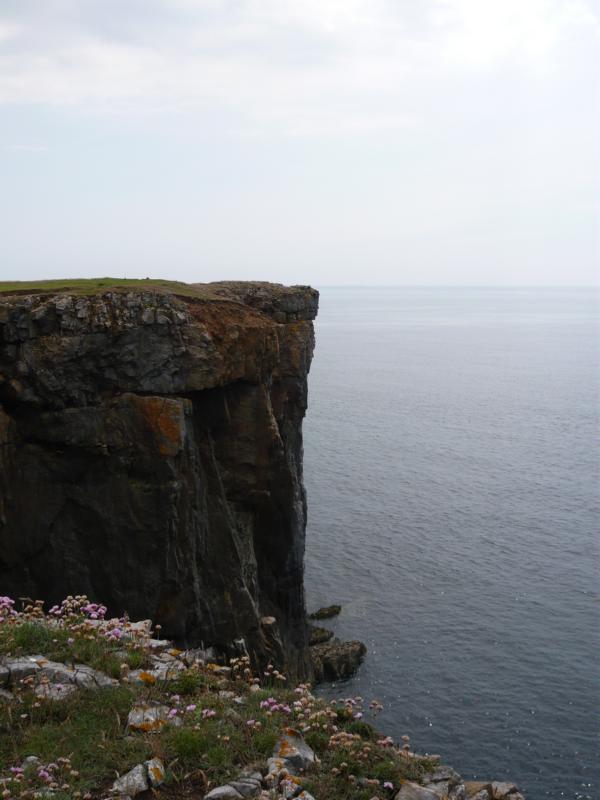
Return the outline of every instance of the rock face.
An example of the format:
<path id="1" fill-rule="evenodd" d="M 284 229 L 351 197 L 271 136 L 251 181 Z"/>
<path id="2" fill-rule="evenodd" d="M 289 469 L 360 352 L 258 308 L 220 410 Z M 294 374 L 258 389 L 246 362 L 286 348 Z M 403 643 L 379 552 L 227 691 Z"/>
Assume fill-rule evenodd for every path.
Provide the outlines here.
<path id="1" fill-rule="evenodd" d="M 306 507 L 302 476 L 302 421 L 307 405 L 307 377 L 314 345 L 312 321 L 317 313 L 318 293 L 308 287 L 224 283 L 199 286 L 193 298 L 155 291 L 111 292 L 87 297 L 66 293 L 0 296 L 0 584 L 5 593 L 57 602 L 67 595 L 83 593 L 108 604 L 110 613 L 128 612 L 133 618 L 150 617 L 162 626 L 162 634 L 183 644 L 209 646 L 228 653 L 234 640 L 243 639 L 251 657 L 260 664 L 270 660 L 297 676 L 310 676 L 303 585 L 303 560 Z"/>

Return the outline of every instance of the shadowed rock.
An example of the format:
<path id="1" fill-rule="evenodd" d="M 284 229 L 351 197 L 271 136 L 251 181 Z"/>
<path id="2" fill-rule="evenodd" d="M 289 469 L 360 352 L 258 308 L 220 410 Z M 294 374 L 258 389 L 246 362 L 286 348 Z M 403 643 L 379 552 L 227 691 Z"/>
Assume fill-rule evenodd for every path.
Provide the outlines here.
<path id="1" fill-rule="evenodd" d="M 161 624 L 163 635 L 186 645 L 212 646 L 227 655 L 241 638 L 255 663 L 272 662 L 293 676 L 311 677 L 303 584 L 303 561 L 306 507 L 302 476 L 302 420 L 307 406 L 307 377 L 314 345 L 312 320 L 317 312 L 318 293 L 307 287 L 285 287 L 269 284 L 218 283 L 190 298 L 157 291 L 108 291 L 86 297 L 65 293 L 0 296 L 0 584 L 8 595 L 42 597 L 53 604 L 69 594 L 85 594 L 108 605 L 111 615 L 128 611 L 133 618 L 149 617 Z M 260 625 L 269 616 L 276 624 Z"/>
<path id="2" fill-rule="evenodd" d="M 316 682 L 331 681 L 348 678 L 356 672 L 366 653 L 366 647 L 361 641 L 351 641 L 343 642 L 336 638 L 326 643 L 313 646 L 310 649 Z"/>

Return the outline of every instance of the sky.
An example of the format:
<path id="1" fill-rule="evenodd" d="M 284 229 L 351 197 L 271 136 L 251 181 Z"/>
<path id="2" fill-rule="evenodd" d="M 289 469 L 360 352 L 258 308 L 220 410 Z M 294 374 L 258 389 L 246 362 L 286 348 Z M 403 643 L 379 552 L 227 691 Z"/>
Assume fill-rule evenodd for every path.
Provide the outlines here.
<path id="1" fill-rule="evenodd" d="M 304 284 L 591 285 L 598 283 L 600 0 L 0 0 L 0 280 L 104 276 L 165 278 L 188 281 L 252 279 Z"/>

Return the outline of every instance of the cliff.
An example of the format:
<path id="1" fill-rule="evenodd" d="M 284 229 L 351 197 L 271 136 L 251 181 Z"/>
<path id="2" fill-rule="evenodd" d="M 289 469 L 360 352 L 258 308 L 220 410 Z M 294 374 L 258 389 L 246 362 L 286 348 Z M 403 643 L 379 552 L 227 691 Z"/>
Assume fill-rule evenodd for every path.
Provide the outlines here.
<path id="1" fill-rule="evenodd" d="M 272 661 L 296 677 L 310 675 L 303 587 L 303 562 L 306 508 L 302 476 L 302 420 L 307 406 L 307 377 L 314 345 L 312 321 L 317 314 L 318 292 L 308 287 L 234 283 L 166 287 L 138 284 L 110 290 L 92 283 L 48 291 L 0 294 L 0 584 L 3 593 L 57 602 L 69 594 L 84 594 L 107 603 L 110 613 L 152 618 L 166 636 L 186 645 L 204 645 L 231 654 L 242 637 L 255 664 Z"/>

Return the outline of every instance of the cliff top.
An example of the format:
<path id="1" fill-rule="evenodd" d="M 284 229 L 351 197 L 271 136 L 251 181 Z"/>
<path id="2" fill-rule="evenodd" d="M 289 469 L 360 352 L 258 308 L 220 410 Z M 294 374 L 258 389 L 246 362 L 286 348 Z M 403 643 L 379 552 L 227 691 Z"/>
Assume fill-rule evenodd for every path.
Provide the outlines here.
<path id="1" fill-rule="evenodd" d="M 285 286 L 281 284 L 265 282 L 226 281 L 207 283 L 188 283 L 158 279 L 123 279 L 106 277 L 87 279 L 64 279 L 24 282 L 0 282 L 0 302 L 17 302 L 25 296 L 54 296 L 59 295 L 90 298 L 109 295 L 158 295 L 175 297 L 187 301 L 207 303 L 228 301 L 245 305 L 270 316 L 281 322 L 293 319 L 314 319 L 318 309 L 318 291 L 308 286 Z"/>

